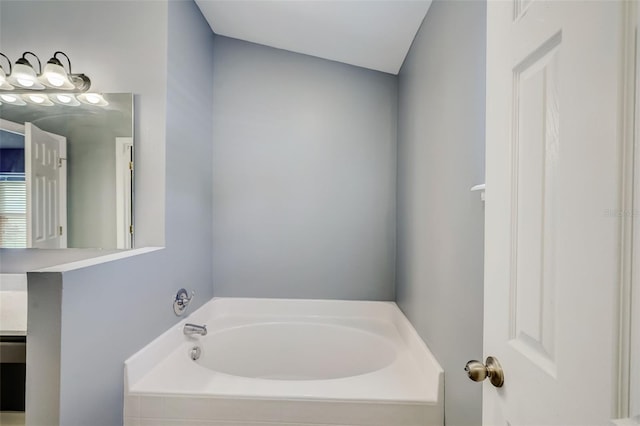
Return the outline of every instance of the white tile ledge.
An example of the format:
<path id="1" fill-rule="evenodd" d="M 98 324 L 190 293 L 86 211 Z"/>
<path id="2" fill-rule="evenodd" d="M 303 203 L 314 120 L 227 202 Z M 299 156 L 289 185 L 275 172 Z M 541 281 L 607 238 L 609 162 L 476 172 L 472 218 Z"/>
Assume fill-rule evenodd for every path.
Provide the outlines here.
<path id="1" fill-rule="evenodd" d="M 36 270 L 33 272 L 65 272 L 73 270 L 80 269 L 100 264 L 145 254 L 165 249 L 163 247 L 144 247 L 142 248 L 134 249 L 106 255 L 58 265 L 53 266 Z"/>
<path id="2" fill-rule="evenodd" d="M 7 336 L 26 336 L 27 326 L 27 278 L 26 274 L 0 274 L 0 335 Z"/>
<path id="3" fill-rule="evenodd" d="M 0 276 L 0 292 L 5 291 L 20 291 L 27 292 L 27 278 L 26 273 L 2 273 Z"/>

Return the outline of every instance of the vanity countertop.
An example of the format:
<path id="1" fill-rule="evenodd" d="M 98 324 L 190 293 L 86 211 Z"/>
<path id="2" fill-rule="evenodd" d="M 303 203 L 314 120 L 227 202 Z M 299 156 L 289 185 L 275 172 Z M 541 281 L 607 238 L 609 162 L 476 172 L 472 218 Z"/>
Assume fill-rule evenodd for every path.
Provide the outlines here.
<path id="1" fill-rule="evenodd" d="M 25 336 L 27 329 L 27 279 L 26 274 L 0 274 L 0 336 Z"/>

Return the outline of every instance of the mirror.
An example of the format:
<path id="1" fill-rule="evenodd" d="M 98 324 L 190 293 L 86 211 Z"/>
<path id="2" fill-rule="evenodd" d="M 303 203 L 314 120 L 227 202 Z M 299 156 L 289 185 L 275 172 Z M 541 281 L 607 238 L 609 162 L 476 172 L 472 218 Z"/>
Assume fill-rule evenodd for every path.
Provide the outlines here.
<path id="1" fill-rule="evenodd" d="M 23 105 L 0 104 L 0 247 L 69 248 L 133 248 L 133 94 L 120 94 L 102 94 L 108 105 L 100 106 L 81 104 L 77 106 L 60 105 L 44 106 L 31 104 Z"/>

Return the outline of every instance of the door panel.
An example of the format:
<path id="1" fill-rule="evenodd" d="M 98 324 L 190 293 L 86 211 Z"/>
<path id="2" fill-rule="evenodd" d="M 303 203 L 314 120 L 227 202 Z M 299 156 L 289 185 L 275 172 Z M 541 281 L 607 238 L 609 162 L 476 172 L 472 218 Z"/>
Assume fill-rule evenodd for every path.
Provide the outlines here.
<path id="1" fill-rule="evenodd" d="M 553 377 L 556 372 L 555 357 L 555 312 L 553 305 L 555 298 L 554 261 L 554 221 L 556 202 L 554 198 L 554 174 L 558 164 L 559 138 L 558 125 L 560 110 L 557 82 L 561 38 L 556 34 L 514 69 L 514 119 L 513 162 L 514 166 L 511 198 L 514 202 L 511 221 L 514 225 L 512 237 L 512 275 L 510 285 L 511 300 L 509 330 L 509 339 L 513 347 Z"/>

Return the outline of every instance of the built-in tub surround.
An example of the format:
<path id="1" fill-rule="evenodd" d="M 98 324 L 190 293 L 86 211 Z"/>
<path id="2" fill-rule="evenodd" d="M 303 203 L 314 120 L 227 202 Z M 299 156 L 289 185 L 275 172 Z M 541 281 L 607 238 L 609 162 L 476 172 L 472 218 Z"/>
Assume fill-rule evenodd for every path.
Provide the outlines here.
<path id="1" fill-rule="evenodd" d="M 214 298 L 125 362 L 125 426 L 142 424 L 146 421 L 155 424 L 171 424 L 176 421 L 192 421 L 200 425 L 299 425 L 422 426 L 443 424 L 443 370 L 394 302 Z M 207 336 L 185 335 L 183 329 L 186 322 L 207 325 Z"/>

